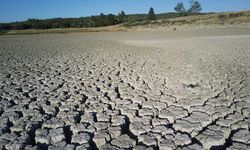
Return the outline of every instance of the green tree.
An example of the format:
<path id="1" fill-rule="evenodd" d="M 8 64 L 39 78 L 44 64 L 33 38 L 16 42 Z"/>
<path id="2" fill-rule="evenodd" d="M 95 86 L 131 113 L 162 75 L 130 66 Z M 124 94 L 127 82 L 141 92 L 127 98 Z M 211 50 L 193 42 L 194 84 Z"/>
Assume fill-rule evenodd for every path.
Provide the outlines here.
<path id="1" fill-rule="evenodd" d="M 197 1 L 192 1 L 194 0 L 190 1 L 191 6 L 188 11 L 190 13 L 199 13 L 202 9 L 201 4 Z"/>
<path id="2" fill-rule="evenodd" d="M 118 17 L 119 23 L 122 23 L 126 21 L 126 15 L 124 11 L 120 11 L 122 12 L 118 14 Z"/>
<path id="3" fill-rule="evenodd" d="M 88 24 L 89 27 L 97 27 L 97 17 L 95 16 L 91 16 Z"/>
<path id="4" fill-rule="evenodd" d="M 176 12 L 181 13 L 185 12 L 186 10 L 183 3 L 182 2 L 178 2 L 180 3 L 177 3 L 176 7 L 174 9 Z"/>
<path id="5" fill-rule="evenodd" d="M 106 19 L 107 23 L 107 25 L 114 25 L 115 23 L 115 16 L 112 14 L 108 14 Z"/>
<path id="6" fill-rule="evenodd" d="M 106 26 L 106 24 L 107 26 L 106 17 L 102 12 L 99 17 L 100 21 L 100 25 L 102 26 Z"/>
<path id="7" fill-rule="evenodd" d="M 156 16 L 154 12 L 154 9 L 151 7 L 149 11 L 147 19 L 150 20 L 156 20 Z"/>
<path id="8" fill-rule="evenodd" d="M 12 28 L 13 27 L 9 24 L 5 23 L 0 23 L 0 31 L 5 30 L 11 30 Z"/>

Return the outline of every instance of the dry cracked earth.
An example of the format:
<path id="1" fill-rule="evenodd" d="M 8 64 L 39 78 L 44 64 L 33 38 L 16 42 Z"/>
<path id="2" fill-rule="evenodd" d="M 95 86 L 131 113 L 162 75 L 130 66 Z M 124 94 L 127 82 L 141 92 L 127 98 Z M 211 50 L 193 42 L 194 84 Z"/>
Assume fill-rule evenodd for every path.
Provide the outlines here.
<path id="1" fill-rule="evenodd" d="M 74 150 L 95 149 L 105 149 L 114 150 L 119 149 L 152 150 L 156 149 L 165 150 L 194 150 L 209 149 L 250 150 L 250 116 L 250 29 L 214 29 L 205 31 L 181 31 L 151 32 L 98 33 L 52 34 L 37 35 L 0 36 L 0 149 L 9 150 L 26 149 Z"/>

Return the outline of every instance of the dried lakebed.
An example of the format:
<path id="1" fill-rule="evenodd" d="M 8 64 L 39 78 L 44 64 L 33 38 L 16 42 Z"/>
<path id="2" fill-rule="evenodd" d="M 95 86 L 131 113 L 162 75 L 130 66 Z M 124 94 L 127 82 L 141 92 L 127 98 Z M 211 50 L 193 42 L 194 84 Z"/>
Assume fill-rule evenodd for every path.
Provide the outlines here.
<path id="1" fill-rule="evenodd" d="M 250 31 L 245 29 L 216 29 L 207 31 L 179 31 L 157 32 L 95 33 L 1 36 L 0 41 L 0 149 L 12 150 L 21 149 L 63 149 L 67 150 L 100 149 L 170 150 L 228 149 L 232 150 L 241 149 L 250 150 L 250 133 L 249 129 L 250 121 Z"/>

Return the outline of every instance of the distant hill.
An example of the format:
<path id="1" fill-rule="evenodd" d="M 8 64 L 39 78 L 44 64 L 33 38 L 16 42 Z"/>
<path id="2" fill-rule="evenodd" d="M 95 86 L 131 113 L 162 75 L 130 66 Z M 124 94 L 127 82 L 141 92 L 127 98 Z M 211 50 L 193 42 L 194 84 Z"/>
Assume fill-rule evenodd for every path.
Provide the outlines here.
<path id="1" fill-rule="evenodd" d="M 173 29 L 177 26 L 187 25 L 191 26 L 224 25 L 250 25 L 250 11 L 243 11 L 239 12 L 212 13 L 204 13 L 194 14 L 187 16 L 181 16 L 177 13 L 167 13 L 157 14 L 157 20 L 153 21 L 147 20 L 147 14 L 133 14 L 127 15 L 123 22 L 119 21 L 119 16 L 109 15 L 108 19 L 107 15 L 104 17 L 97 16 L 74 18 L 57 18 L 41 20 L 35 19 L 30 19 L 26 21 L 20 22 L 4 23 L 0 24 L 0 34 L 26 34 L 49 33 L 57 33 L 80 32 L 99 32 L 106 31 L 104 32 L 117 31 L 122 31 L 133 30 L 137 28 L 141 30 L 145 30 L 147 28 L 153 29 L 159 27 L 169 28 Z M 103 21 L 98 20 L 102 17 Z M 113 24 L 108 24 L 108 21 L 112 23 Z"/>
<path id="2" fill-rule="evenodd" d="M 158 14 L 158 19 L 155 21 L 147 21 L 127 22 L 123 24 L 126 27 L 133 27 L 137 26 L 152 27 L 150 28 L 162 26 L 166 27 L 170 26 L 191 25 L 196 26 L 200 25 L 204 26 L 209 25 L 233 25 L 250 24 L 250 11 L 241 11 L 239 12 L 232 12 L 212 13 L 203 13 L 195 14 L 187 16 L 178 16 L 180 15 L 175 13 L 171 14 Z"/>
<path id="3" fill-rule="evenodd" d="M 215 13 L 211 13 L 200 15 L 183 17 L 168 19 L 169 22 L 174 25 L 176 24 L 180 24 L 180 25 L 184 24 L 195 25 L 210 25 L 215 24 L 219 25 L 230 24 L 234 25 L 237 24 L 241 24 L 250 23 L 250 11 L 241 11 L 239 12 L 231 12 Z"/>
<path id="4" fill-rule="evenodd" d="M 134 14 L 126 15 L 122 20 L 121 17 L 122 16 L 110 14 L 106 15 L 102 14 L 103 15 L 86 17 L 74 18 L 63 18 L 43 19 L 29 19 L 26 21 L 17 22 L 5 23 L 0 23 L 0 29 L 1 31 L 8 30 L 15 30 L 36 29 L 45 29 L 64 28 L 83 28 L 96 27 L 100 27 L 119 24 L 124 23 L 131 23 L 135 22 L 146 21 L 147 19 L 147 14 Z M 180 17 L 180 14 L 172 12 L 171 13 L 167 13 L 157 14 L 156 15 L 157 20 L 166 19 L 168 19 Z"/>

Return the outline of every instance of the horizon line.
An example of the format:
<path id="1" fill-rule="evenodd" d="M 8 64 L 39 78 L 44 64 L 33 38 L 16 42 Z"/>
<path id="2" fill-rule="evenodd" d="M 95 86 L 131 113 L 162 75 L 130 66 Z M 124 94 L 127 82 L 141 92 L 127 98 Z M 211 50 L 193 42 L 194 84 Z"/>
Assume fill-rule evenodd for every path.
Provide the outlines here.
<path id="1" fill-rule="evenodd" d="M 26 19 L 24 20 L 9 21 L 7 22 L 0 22 L 0 24 L 2 24 L 15 23 L 28 21 L 30 19 L 44 20 L 55 19 L 73 19 L 82 18 L 94 16 L 100 16 L 101 13 L 97 15 L 96 15 L 78 16 L 80 17 L 59 17 L 43 18 L 34 18 L 36 17 Z M 244 10 L 245 9 L 238 11 L 212 11 L 204 12 L 200 12 L 201 14 L 204 13 L 224 13 L 237 12 L 250 11 L 250 9 Z M 145 15 L 148 13 L 136 13 L 126 14 L 126 12 L 124 11 L 126 15 Z M 170 11 L 169 12 L 155 13 L 157 15 L 162 14 L 173 13 L 177 13 L 179 12 Z M 109 13 L 102 13 L 105 15 L 111 14 L 116 16 L 119 14 Z M 123 11 L 122 9 L 120 12 Z"/>

